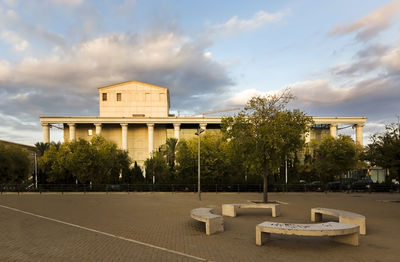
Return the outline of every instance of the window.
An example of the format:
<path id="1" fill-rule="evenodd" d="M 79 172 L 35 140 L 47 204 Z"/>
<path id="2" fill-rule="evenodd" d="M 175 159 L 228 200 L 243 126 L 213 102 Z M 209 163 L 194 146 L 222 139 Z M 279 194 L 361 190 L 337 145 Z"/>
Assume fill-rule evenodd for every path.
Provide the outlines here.
<path id="1" fill-rule="evenodd" d="M 93 133 L 92 129 L 88 129 L 88 136 L 92 136 L 93 134 Z"/>
<path id="2" fill-rule="evenodd" d="M 107 101 L 107 93 L 102 93 L 102 101 Z"/>
<path id="3" fill-rule="evenodd" d="M 121 101 L 121 93 L 117 93 L 117 101 Z"/>

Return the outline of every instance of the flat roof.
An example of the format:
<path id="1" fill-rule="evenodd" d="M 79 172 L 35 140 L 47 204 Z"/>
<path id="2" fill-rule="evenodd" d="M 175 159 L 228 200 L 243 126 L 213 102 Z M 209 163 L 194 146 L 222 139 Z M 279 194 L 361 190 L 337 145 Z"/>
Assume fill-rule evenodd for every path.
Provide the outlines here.
<path id="1" fill-rule="evenodd" d="M 110 85 L 105 86 L 97 88 L 99 89 L 110 88 L 123 85 L 129 84 L 134 83 L 132 84 L 137 84 L 144 85 L 157 88 L 168 89 L 168 88 L 151 84 L 138 81 L 133 80 L 127 81 Z"/>

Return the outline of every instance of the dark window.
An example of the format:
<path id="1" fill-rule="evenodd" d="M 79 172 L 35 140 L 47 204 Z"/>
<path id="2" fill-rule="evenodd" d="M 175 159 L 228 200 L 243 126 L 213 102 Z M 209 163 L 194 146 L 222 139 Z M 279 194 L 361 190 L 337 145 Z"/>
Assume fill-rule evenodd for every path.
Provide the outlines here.
<path id="1" fill-rule="evenodd" d="M 117 101 L 121 101 L 121 93 L 117 93 Z"/>
<path id="2" fill-rule="evenodd" d="M 107 101 L 107 93 L 102 93 L 102 101 Z"/>

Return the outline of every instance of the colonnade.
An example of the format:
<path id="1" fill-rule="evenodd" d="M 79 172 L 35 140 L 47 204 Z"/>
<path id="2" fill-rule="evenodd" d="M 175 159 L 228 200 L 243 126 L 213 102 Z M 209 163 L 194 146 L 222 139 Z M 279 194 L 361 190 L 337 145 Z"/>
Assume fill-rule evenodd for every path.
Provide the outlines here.
<path id="1" fill-rule="evenodd" d="M 356 141 L 358 144 L 363 145 L 363 129 L 364 125 L 362 124 L 355 124 L 354 126 L 356 130 Z M 337 137 L 338 124 L 330 124 L 330 135 L 335 138 Z"/>
<path id="2" fill-rule="evenodd" d="M 363 146 L 363 130 L 364 124 L 354 124 L 353 127 L 355 127 L 356 131 L 355 136 L 356 134 L 356 142 L 362 146 Z M 329 132 L 332 137 L 337 138 L 338 124 L 334 123 L 330 124 L 329 125 Z M 305 142 L 308 143 L 311 141 L 310 133 L 308 132 L 305 136 Z"/>
<path id="3" fill-rule="evenodd" d="M 154 149 L 154 129 L 155 123 L 146 123 L 148 131 L 148 151 L 150 156 Z M 121 129 L 121 146 L 123 150 L 128 150 L 128 123 L 120 123 Z M 364 123 L 357 121 L 354 125 L 356 132 L 355 134 L 356 138 L 356 142 L 361 145 L 363 145 L 363 129 Z M 46 143 L 50 142 L 50 124 L 46 123 L 42 123 L 43 131 L 43 142 Z M 76 139 L 76 123 L 67 123 L 69 130 L 69 140 L 72 141 Z M 329 127 L 329 132 L 332 137 L 336 138 L 338 129 L 338 121 L 334 122 L 332 121 L 330 124 L 328 121 Z M 179 140 L 180 134 L 181 123 L 173 123 L 173 131 L 174 137 Z M 94 123 L 96 135 L 100 135 L 102 131 L 102 123 Z M 206 130 L 207 123 L 199 123 L 199 128 Z M 305 137 L 306 142 L 310 142 L 310 135 L 308 132 Z"/>
<path id="4" fill-rule="evenodd" d="M 128 123 L 121 123 L 121 148 L 124 150 L 128 150 Z M 154 129 L 155 123 L 147 123 L 148 135 L 148 144 L 149 156 L 154 150 Z M 50 143 L 50 124 L 42 124 L 43 130 L 43 143 Z M 69 131 L 69 141 L 72 141 L 76 139 L 76 123 L 68 123 Z M 180 136 L 180 129 L 181 123 L 173 123 L 174 131 L 174 137 L 179 140 Z M 102 131 L 102 123 L 94 123 L 96 135 L 100 135 Z M 206 130 L 207 123 L 202 123 L 198 125 L 202 129 Z"/>

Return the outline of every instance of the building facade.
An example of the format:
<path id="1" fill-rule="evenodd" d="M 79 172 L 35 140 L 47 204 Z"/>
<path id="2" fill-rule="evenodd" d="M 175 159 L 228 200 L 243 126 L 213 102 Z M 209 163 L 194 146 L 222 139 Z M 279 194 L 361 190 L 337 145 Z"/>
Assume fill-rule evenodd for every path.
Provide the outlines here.
<path id="1" fill-rule="evenodd" d="M 70 141 L 81 138 L 90 140 L 93 135 L 101 135 L 117 144 L 120 149 L 127 150 L 131 159 L 141 165 L 151 154 L 155 150 L 165 143 L 167 138 L 174 137 L 178 139 L 192 138 L 199 127 L 209 132 L 219 132 L 221 123 L 221 117 L 208 117 L 178 116 L 169 114 L 170 101 L 168 88 L 135 81 L 126 82 L 99 88 L 99 116 L 67 116 L 63 117 L 55 116 L 43 116 L 39 118 L 43 129 L 43 142 L 50 142 L 50 128 L 52 124 L 62 124 L 64 131 L 64 141 Z M 366 121 L 366 117 L 313 117 L 315 123 L 306 136 L 306 143 L 314 139 L 320 140 L 325 135 L 337 136 L 337 128 L 339 124 L 345 124 L 352 125 L 356 131 L 356 142 L 363 145 L 363 127 Z"/>

